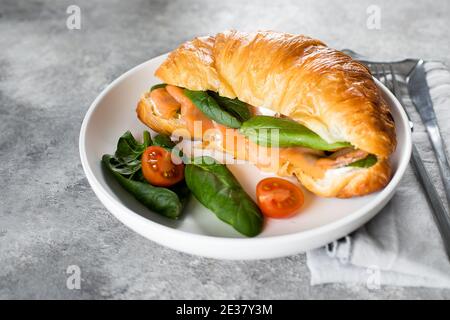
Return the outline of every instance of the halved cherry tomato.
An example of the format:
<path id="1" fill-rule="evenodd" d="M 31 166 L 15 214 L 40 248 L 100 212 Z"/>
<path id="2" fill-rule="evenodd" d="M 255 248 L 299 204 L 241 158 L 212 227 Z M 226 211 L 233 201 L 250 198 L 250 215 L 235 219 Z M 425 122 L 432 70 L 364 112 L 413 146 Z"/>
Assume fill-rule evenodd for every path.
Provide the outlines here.
<path id="1" fill-rule="evenodd" d="M 256 189 L 257 202 L 263 214 L 268 217 L 275 218 L 286 218 L 292 215 L 300 209 L 304 202 L 304 197 L 300 188 L 294 184 L 286 180 L 274 177 L 264 179 L 259 182 Z"/>
<path id="2" fill-rule="evenodd" d="M 149 146 L 144 152 L 141 159 L 143 175 L 148 182 L 153 185 L 163 187 L 167 187 L 175 184 L 184 178 L 184 164 L 173 164 L 171 157 L 171 152 L 159 146 Z"/>

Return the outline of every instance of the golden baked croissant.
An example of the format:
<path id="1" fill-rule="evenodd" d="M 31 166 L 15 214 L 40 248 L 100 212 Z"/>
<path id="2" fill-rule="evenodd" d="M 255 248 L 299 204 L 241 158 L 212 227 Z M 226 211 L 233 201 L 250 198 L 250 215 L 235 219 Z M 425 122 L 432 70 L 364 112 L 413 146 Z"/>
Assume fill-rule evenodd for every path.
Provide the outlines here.
<path id="1" fill-rule="evenodd" d="M 382 97 L 367 68 L 341 52 L 328 47 L 320 41 L 301 35 L 272 32 L 245 33 L 228 30 L 213 37 L 201 37 L 185 43 L 171 53 L 154 74 L 169 86 L 167 90 L 180 103 L 184 103 L 176 87 L 200 91 L 213 91 L 224 97 L 236 98 L 252 106 L 267 108 L 294 120 L 311 130 L 330 143 L 345 141 L 350 143 L 359 154 L 374 154 L 378 161 L 368 168 L 348 167 L 331 168 L 319 174 L 303 163 L 292 161 L 294 152 L 305 154 L 305 148 L 291 148 L 290 153 L 279 163 L 278 174 L 287 175 L 294 174 L 306 188 L 318 195 L 330 197 L 349 197 L 367 194 L 381 189 L 389 182 L 391 174 L 388 158 L 396 146 L 395 126 L 387 105 Z M 149 91 L 139 101 L 137 111 L 139 119 L 158 132 L 171 133 L 176 129 L 187 127 L 187 121 L 182 117 L 166 117 L 157 112 Z M 330 155 L 312 152 L 307 156 L 319 160 Z"/>

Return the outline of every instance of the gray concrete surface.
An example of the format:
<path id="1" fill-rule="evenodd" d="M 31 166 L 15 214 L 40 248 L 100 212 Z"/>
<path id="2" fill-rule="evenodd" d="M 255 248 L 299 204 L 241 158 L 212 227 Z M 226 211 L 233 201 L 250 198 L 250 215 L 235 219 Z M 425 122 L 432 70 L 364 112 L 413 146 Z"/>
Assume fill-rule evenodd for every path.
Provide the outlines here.
<path id="1" fill-rule="evenodd" d="M 196 35 L 214 33 L 231 27 L 242 30 L 271 29 L 312 35 L 337 48 L 349 47 L 368 55 L 389 58 L 411 56 L 449 61 L 450 2 L 446 1 L 269 1 L 79 1 L 30 1 L 0 0 L 0 298 L 122 299 L 137 298 L 220 298 L 355 299 L 450 298 L 450 291 L 419 288 L 384 287 L 372 291 L 362 286 L 326 285 L 313 287 L 309 285 L 309 274 L 303 254 L 276 260 L 252 262 L 236 262 L 218 261 L 191 256 L 164 248 L 141 237 L 128 229 L 107 212 L 90 189 L 81 167 L 78 154 L 78 136 L 81 122 L 90 103 L 107 84 L 130 68 L 152 57 L 171 50 L 180 43 Z M 82 30 L 67 30 L 66 25 L 66 7 L 75 3 L 81 8 Z M 369 30 L 366 26 L 366 9 L 371 3 L 381 7 L 381 30 Z M 80 290 L 69 290 L 66 285 L 68 265 L 79 265 L 83 279 Z"/>

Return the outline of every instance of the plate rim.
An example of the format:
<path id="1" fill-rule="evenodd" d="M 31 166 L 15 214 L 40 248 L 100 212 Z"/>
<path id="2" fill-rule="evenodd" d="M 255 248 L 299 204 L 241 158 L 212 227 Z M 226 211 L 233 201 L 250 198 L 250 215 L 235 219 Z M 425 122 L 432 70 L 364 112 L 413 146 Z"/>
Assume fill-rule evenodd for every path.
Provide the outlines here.
<path id="1" fill-rule="evenodd" d="M 118 85 L 130 75 L 155 60 L 161 59 L 168 54 L 166 53 L 150 59 L 126 71 L 105 87 L 90 105 L 83 119 L 80 130 L 79 141 L 79 153 L 83 170 L 91 187 L 96 195 L 106 208 L 118 219 L 128 227 L 145 237 L 156 242 L 169 246 L 169 245 L 141 233 L 122 220 L 114 210 L 110 209 L 109 205 L 113 205 L 115 209 L 120 210 L 124 213 L 146 221 L 147 227 L 159 233 L 164 232 L 169 236 L 184 237 L 191 240 L 212 241 L 219 245 L 234 244 L 240 243 L 244 241 L 248 244 L 258 244 L 263 245 L 268 242 L 275 243 L 281 243 L 300 240 L 312 236 L 329 232 L 343 227 L 362 218 L 374 210 L 378 210 L 369 219 L 373 218 L 383 207 L 377 208 L 388 198 L 393 195 L 405 172 L 411 156 L 412 144 L 412 134 L 407 125 L 408 119 L 405 111 L 395 96 L 377 79 L 373 78 L 378 87 L 395 105 L 395 107 L 400 114 L 406 132 L 405 133 L 406 152 L 400 156 L 398 167 L 394 175 L 388 185 L 371 201 L 352 213 L 333 222 L 310 229 L 289 234 L 268 236 L 264 237 L 242 238 L 237 238 L 207 235 L 192 233 L 166 226 L 145 218 L 136 213 L 114 198 L 103 188 L 91 169 L 89 165 L 85 146 L 87 126 L 96 108 L 99 103 L 107 93 Z M 390 102 L 388 106 L 393 107 Z M 182 249 L 175 249 L 187 252 Z M 107 205 L 104 201 L 108 201 Z"/>

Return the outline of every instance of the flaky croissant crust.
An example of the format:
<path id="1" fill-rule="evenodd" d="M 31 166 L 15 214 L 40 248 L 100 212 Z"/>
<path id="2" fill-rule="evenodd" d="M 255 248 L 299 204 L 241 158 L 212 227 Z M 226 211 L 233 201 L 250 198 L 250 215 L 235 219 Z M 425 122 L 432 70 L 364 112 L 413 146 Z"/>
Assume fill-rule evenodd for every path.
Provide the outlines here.
<path id="1" fill-rule="evenodd" d="M 346 141 L 352 143 L 355 147 L 376 155 L 381 159 L 387 158 L 394 150 L 396 145 L 395 128 L 393 118 L 372 77 L 366 67 L 339 51 L 328 47 L 320 41 L 305 36 L 274 32 L 243 33 L 231 30 L 218 34 L 214 37 L 201 37 L 185 43 L 171 53 L 154 74 L 166 83 L 194 90 L 211 90 L 230 98 L 237 98 L 254 106 L 267 108 L 290 117 L 312 130 L 329 142 Z"/>

